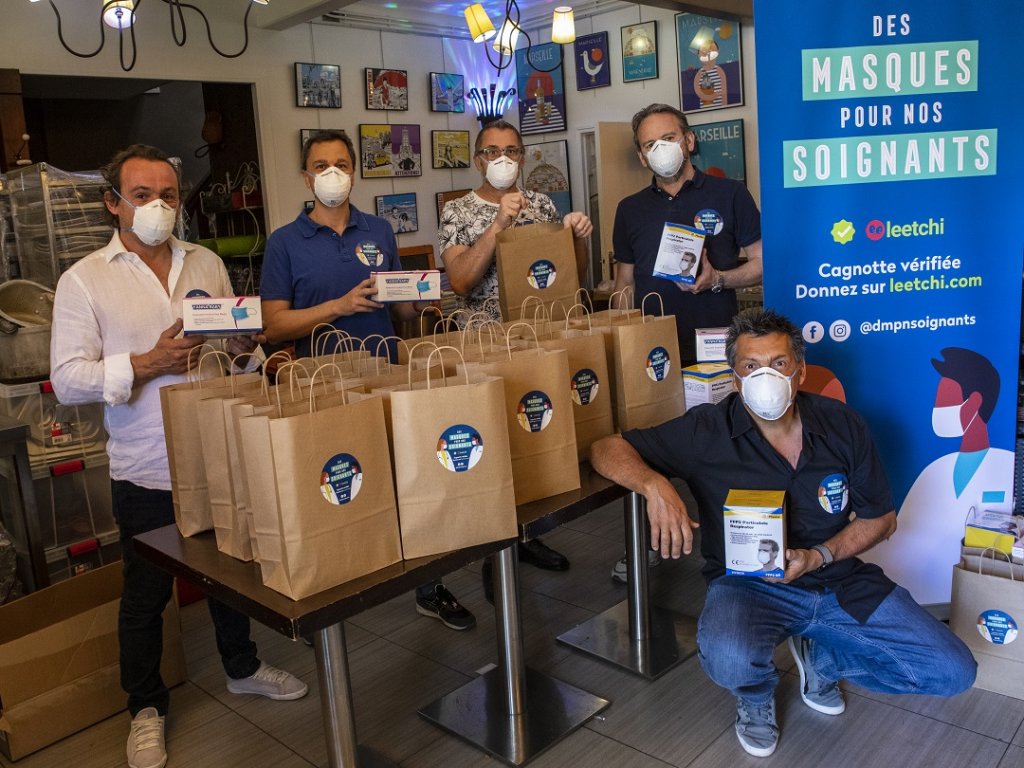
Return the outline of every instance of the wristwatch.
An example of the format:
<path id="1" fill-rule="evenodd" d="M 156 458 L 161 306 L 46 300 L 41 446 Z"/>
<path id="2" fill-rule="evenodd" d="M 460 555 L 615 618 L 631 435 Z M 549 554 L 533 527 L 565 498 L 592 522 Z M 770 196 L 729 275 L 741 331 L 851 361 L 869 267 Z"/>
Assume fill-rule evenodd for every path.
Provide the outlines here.
<path id="1" fill-rule="evenodd" d="M 821 556 L 823 561 L 818 570 L 819 570 L 834 562 L 834 555 L 825 544 L 817 544 L 809 548 L 812 550 L 818 552 Z"/>
<path id="2" fill-rule="evenodd" d="M 725 278 L 723 272 L 718 272 L 718 276 L 713 283 L 711 287 L 711 292 L 716 294 L 721 292 L 725 287 Z"/>

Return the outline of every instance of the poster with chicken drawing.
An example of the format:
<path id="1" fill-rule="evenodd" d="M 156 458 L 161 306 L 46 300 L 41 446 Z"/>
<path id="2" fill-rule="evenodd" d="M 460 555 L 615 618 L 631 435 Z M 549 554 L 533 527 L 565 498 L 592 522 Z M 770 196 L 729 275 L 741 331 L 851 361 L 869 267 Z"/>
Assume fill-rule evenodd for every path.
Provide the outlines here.
<path id="1" fill-rule="evenodd" d="M 608 36 L 608 32 L 598 32 L 591 34 L 577 37 L 574 43 L 574 57 L 576 68 L 576 87 L 578 91 L 610 86 L 611 82 Z"/>

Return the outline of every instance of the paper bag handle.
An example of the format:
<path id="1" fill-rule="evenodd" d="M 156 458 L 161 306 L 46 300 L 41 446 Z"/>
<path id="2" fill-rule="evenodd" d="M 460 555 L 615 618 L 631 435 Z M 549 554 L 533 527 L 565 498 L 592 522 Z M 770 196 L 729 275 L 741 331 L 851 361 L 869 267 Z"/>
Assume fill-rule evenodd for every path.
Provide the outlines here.
<path id="1" fill-rule="evenodd" d="M 323 353 L 323 345 L 320 340 L 327 336 L 336 335 L 349 335 L 345 331 L 335 328 L 331 323 L 321 322 L 314 326 L 310 334 L 310 342 L 311 356 L 318 356 Z M 318 331 L 322 328 L 328 328 L 330 332 L 318 335 Z"/>
<path id="2" fill-rule="evenodd" d="M 432 357 L 436 354 L 441 355 L 442 350 L 451 350 L 458 355 L 462 362 L 466 384 L 469 385 L 469 372 L 466 367 L 464 358 L 457 348 L 445 345 L 443 346 L 438 346 L 429 353 L 426 365 L 426 374 L 427 390 L 431 389 L 430 365 Z M 444 375 L 443 360 L 441 356 L 442 380 L 446 382 L 446 376 Z M 409 381 L 409 387 L 412 388 L 412 373 L 410 368 Z"/>
<path id="3" fill-rule="evenodd" d="M 537 350 L 540 351 L 539 340 L 537 336 L 536 330 L 533 326 L 526 322 L 518 322 L 509 326 L 505 333 L 506 349 L 510 360 L 512 359 L 511 332 L 515 327 L 524 326 L 533 332 Z"/>
<path id="4" fill-rule="evenodd" d="M 205 356 L 209 352 L 217 352 L 216 348 L 207 341 L 190 349 L 187 355 L 186 361 L 187 365 L 186 377 L 186 381 L 193 384 L 200 379 L 201 375 L 202 362 Z M 197 351 L 202 353 L 199 355 L 198 363 L 193 369 L 193 356 Z M 203 353 L 204 348 L 207 352 Z"/>
<path id="5" fill-rule="evenodd" d="M 267 373 L 270 369 L 270 362 L 280 357 L 287 363 L 292 361 L 291 355 L 286 350 L 279 350 L 269 355 L 264 361 L 264 375 L 261 380 L 261 393 L 266 400 L 268 405 L 270 404 L 269 389 L 269 377 Z"/>
<path id="6" fill-rule="evenodd" d="M 570 306 L 566 314 L 565 323 L 565 332 L 568 333 L 570 329 L 570 318 L 574 310 L 578 307 L 581 311 L 588 321 L 588 335 L 593 333 L 591 313 L 587 311 L 587 307 L 581 303 L 576 303 Z"/>
<path id="7" fill-rule="evenodd" d="M 292 376 L 292 369 L 294 369 L 308 375 L 308 371 L 302 361 L 293 361 L 283 365 L 278 369 L 277 378 L 277 386 L 275 389 L 277 404 L 278 416 L 282 414 L 281 392 L 282 386 L 282 379 L 287 379 L 289 386 L 289 392 L 290 402 L 296 402 L 296 396 L 295 389 L 297 385 L 301 394 L 301 384 L 296 383 L 300 377 Z M 269 400 L 268 395 L 268 404 L 272 405 Z"/>
<path id="8" fill-rule="evenodd" d="M 495 325 L 504 337 L 504 332 L 498 322 L 489 318 L 485 321 L 480 323 L 474 328 L 468 326 L 461 334 L 460 343 L 460 351 L 465 354 L 466 342 L 467 337 L 472 341 L 474 330 L 476 335 L 476 342 L 481 351 L 483 351 L 482 340 L 483 329 L 487 329 L 490 335 L 491 345 L 493 351 L 496 338 L 494 329 Z"/>
<path id="9" fill-rule="evenodd" d="M 337 381 L 341 384 L 342 399 L 345 400 L 345 392 L 344 377 L 341 368 L 335 363 L 327 363 L 319 366 L 313 374 L 310 380 L 310 407 L 309 412 L 313 414 L 316 410 L 315 405 L 315 385 L 317 376 L 327 369 L 333 369 L 337 371 L 338 375 Z M 327 393 L 327 386 L 326 377 L 324 377 L 323 382 L 325 389 Z"/>
<path id="10" fill-rule="evenodd" d="M 543 308 L 543 303 L 538 296 L 528 296 L 521 301 L 520 312 L 520 318 L 525 317 L 527 313 L 527 305 L 533 302 L 537 302 Z"/>
<path id="11" fill-rule="evenodd" d="M 664 316 L 664 305 L 662 297 L 658 292 L 652 291 L 645 295 L 641 303 L 641 308 L 642 322 L 647 323 L 647 316 L 645 309 L 646 301 L 653 296 L 657 298 L 660 304 L 661 312 L 659 316 Z"/>
<path id="12" fill-rule="evenodd" d="M 548 306 L 548 319 L 553 321 L 554 313 L 554 309 L 556 305 L 562 309 L 563 314 L 563 318 L 568 318 L 568 313 L 563 302 L 559 299 L 554 299 Z"/>
<path id="13" fill-rule="evenodd" d="M 204 361 L 212 357 L 218 359 L 223 358 L 227 363 L 227 369 L 230 375 L 232 391 L 233 396 L 235 387 L 234 376 L 230 369 L 231 363 L 231 357 L 225 352 L 220 350 L 212 349 L 200 355 L 196 371 L 197 378 L 193 381 L 193 385 L 198 384 L 198 388 L 203 389 L 201 373 Z M 222 366 L 221 371 L 225 369 Z"/>
<path id="14" fill-rule="evenodd" d="M 995 555 L 1001 555 L 1009 565 L 1010 577 L 1011 581 L 1015 581 L 1014 572 L 1014 564 L 1009 555 L 993 547 L 989 547 L 984 549 L 979 557 L 978 564 L 978 574 L 982 576 L 982 566 L 986 553 L 990 552 L 993 553 L 991 559 L 994 563 L 997 559 Z"/>
<path id="15" fill-rule="evenodd" d="M 574 307 L 577 304 L 582 304 L 581 298 L 585 298 L 590 313 L 594 313 L 594 307 L 592 299 L 589 293 L 586 289 L 581 287 L 576 290 L 573 296 Z"/>

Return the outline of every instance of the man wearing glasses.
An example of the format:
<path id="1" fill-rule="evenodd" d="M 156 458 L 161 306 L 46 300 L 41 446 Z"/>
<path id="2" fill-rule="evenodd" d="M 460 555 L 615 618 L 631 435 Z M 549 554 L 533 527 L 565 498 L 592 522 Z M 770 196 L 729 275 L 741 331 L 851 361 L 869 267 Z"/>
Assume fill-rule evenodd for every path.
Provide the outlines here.
<path id="1" fill-rule="evenodd" d="M 438 233 L 439 251 L 460 308 L 485 312 L 498 321 L 502 320 L 497 300 L 499 289 L 495 258 L 497 234 L 514 224 L 560 221 L 573 231 L 577 268 L 582 284 L 587 264 L 586 239 L 594 229 L 591 220 L 581 212 L 560 213 L 548 195 L 520 188 L 518 182 L 524 150 L 519 131 L 503 119 L 487 124 L 478 134 L 475 145 L 474 161 L 483 178 L 477 189 L 461 198 L 448 202 L 443 209 Z M 565 556 L 549 548 L 538 539 L 518 545 L 519 560 L 547 570 L 567 570 L 570 562 Z M 493 588 L 489 559 L 485 563 L 483 575 L 485 594 L 490 600 Z"/>
<path id="2" fill-rule="evenodd" d="M 515 224 L 561 221 L 573 231 L 576 260 L 581 284 L 585 275 L 587 256 L 585 240 L 594 229 L 589 217 L 580 212 L 559 212 L 550 198 L 542 193 L 521 189 L 518 183 L 524 151 L 519 131 L 503 119 L 487 124 L 478 134 L 475 145 L 474 164 L 482 174 L 482 183 L 477 189 L 461 198 L 448 202 L 443 209 L 438 235 L 439 251 L 460 308 L 487 312 L 496 320 L 501 320 L 497 302 L 487 300 L 497 298 L 499 290 L 495 260 L 496 238 L 498 233 Z"/>

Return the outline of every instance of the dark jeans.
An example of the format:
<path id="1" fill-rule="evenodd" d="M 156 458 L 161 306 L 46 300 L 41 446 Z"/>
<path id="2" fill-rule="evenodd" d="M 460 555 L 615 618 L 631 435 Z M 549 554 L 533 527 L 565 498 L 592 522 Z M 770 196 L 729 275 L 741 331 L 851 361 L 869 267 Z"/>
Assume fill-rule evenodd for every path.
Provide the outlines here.
<path id="1" fill-rule="evenodd" d="M 120 529 L 124 581 L 119 616 L 119 628 L 121 685 L 128 695 L 128 709 L 133 717 L 144 708 L 155 707 L 161 715 L 167 714 L 169 693 L 160 675 L 163 633 L 162 613 L 172 594 L 173 578 L 169 573 L 139 558 L 134 552 L 132 536 L 174 523 L 172 492 L 144 488 L 127 481 L 112 480 L 112 511 Z M 234 680 L 250 676 L 260 667 L 255 644 L 250 639 L 249 617 L 210 598 L 208 604 L 215 631 L 217 646 L 226 674 Z"/>

